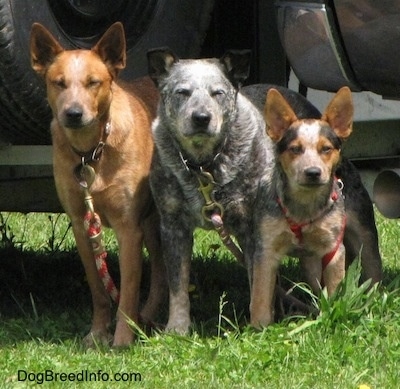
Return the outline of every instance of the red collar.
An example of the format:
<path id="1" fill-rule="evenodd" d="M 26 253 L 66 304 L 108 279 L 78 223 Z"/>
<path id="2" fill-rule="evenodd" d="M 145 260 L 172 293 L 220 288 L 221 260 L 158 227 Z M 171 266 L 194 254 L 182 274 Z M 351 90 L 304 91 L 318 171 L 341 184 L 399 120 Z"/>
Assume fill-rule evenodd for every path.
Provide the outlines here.
<path id="1" fill-rule="evenodd" d="M 333 189 L 331 195 L 332 204 L 328 207 L 320 214 L 315 218 L 303 223 L 298 223 L 293 220 L 287 216 L 288 212 L 287 208 L 283 204 L 280 198 L 277 199 L 277 201 L 280 206 L 288 224 L 290 229 L 298 240 L 300 245 L 302 244 L 303 238 L 302 229 L 306 226 L 311 224 L 315 221 L 329 213 L 332 208 L 333 204 L 337 201 L 341 193 L 343 186 L 343 182 L 335 177 L 335 183 L 339 184 L 338 190 Z M 339 234 L 335 245 L 333 250 L 323 256 L 322 261 L 322 270 L 323 272 L 335 255 L 339 247 L 343 240 L 346 223 L 346 214 L 344 214 L 342 222 L 342 227 Z"/>
<path id="2" fill-rule="evenodd" d="M 277 201 L 280 206 L 288 224 L 290 229 L 294 234 L 298 240 L 301 245 L 303 239 L 302 230 L 305 226 L 309 225 L 326 215 L 332 209 L 333 205 L 337 200 L 339 196 L 338 192 L 334 190 L 331 194 L 332 203 L 327 207 L 315 218 L 305 222 L 301 223 L 296 222 L 288 216 L 288 210 L 283 204 L 280 198 L 277 199 Z"/>

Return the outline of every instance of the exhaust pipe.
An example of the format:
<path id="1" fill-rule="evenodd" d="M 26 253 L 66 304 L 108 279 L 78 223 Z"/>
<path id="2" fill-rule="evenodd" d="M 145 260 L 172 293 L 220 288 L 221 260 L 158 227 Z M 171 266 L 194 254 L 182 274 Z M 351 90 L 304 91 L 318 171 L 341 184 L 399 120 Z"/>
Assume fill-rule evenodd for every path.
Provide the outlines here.
<path id="1" fill-rule="evenodd" d="M 400 218 L 400 169 L 393 169 L 391 170 L 385 170 L 379 173 L 376 178 L 373 187 L 373 200 L 377 208 L 382 214 L 384 216 L 391 219 Z"/>

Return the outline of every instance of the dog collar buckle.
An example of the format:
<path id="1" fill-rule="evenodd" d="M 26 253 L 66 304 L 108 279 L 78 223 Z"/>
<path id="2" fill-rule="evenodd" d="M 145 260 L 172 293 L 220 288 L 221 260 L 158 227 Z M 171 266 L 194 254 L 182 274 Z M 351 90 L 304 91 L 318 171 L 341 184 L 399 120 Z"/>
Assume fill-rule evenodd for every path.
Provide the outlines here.
<path id="1" fill-rule="evenodd" d="M 95 162 L 99 161 L 106 144 L 106 140 L 111 131 L 111 123 L 107 122 L 105 125 L 103 134 L 102 138 L 96 146 L 92 149 L 86 152 L 82 152 L 71 145 L 72 150 L 78 155 L 82 158 L 82 165 L 86 164 L 90 162 Z"/>
<path id="2" fill-rule="evenodd" d="M 100 158 L 104 148 L 106 142 L 100 141 L 93 151 L 91 156 L 91 160 L 94 161 L 99 161 Z"/>

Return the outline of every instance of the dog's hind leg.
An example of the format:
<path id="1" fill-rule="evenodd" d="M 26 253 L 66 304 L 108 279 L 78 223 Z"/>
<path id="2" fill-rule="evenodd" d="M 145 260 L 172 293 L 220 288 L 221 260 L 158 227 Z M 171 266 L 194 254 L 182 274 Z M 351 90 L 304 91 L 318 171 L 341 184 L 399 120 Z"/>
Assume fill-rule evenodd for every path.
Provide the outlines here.
<path id="1" fill-rule="evenodd" d="M 378 242 L 378 235 L 375 224 L 373 212 L 372 210 L 370 215 L 363 215 L 365 216 L 370 216 L 362 223 L 358 216 L 349 210 L 347 213 L 347 224 L 345 232 L 344 241 L 346 249 L 346 267 L 357 257 L 360 255 L 361 259 L 362 275 L 364 280 L 372 279 L 372 284 L 382 281 L 382 264 Z"/>
<path id="2" fill-rule="evenodd" d="M 347 160 L 343 160 L 339 168 L 339 176 L 342 177 L 344 184 L 343 193 L 345 197 L 345 204 L 347 220 L 344 238 L 344 244 L 346 248 L 346 267 L 357 257 L 361 255 L 362 276 L 364 280 L 371 279 L 373 284 L 382 280 L 382 262 L 379 250 L 379 240 L 376 227 L 374 209 L 368 193 L 362 183 L 361 178 L 355 166 Z"/>
<path id="3" fill-rule="evenodd" d="M 382 273 L 382 265 L 381 258 L 378 245 L 378 240 L 377 233 L 372 231 L 360 230 L 361 237 L 362 243 L 360 250 L 361 250 L 361 257 L 362 275 L 364 280 L 372 279 L 372 284 L 382 281 L 383 274 Z"/>
<path id="4" fill-rule="evenodd" d="M 93 308 L 91 330 L 84 340 L 84 344 L 88 347 L 94 346 L 97 342 L 107 345 L 111 343 L 112 337 L 109 332 L 109 328 L 111 323 L 111 304 L 110 299 L 97 272 L 96 266 L 91 245 L 88 240 L 86 232 L 83 226 L 82 220 L 78 219 L 78 221 L 72 221 L 72 226 L 77 246 L 86 274 L 87 281 L 91 292 Z"/>

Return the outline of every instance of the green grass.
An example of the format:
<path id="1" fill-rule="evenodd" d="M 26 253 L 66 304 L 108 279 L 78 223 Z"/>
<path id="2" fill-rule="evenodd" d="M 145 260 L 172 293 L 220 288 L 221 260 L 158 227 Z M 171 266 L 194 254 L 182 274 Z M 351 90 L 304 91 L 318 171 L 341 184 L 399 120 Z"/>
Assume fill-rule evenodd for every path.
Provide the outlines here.
<path id="1" fill-rule="evenodd" d="M 377 217 L 384 267 L 383 287 L 366 290 L 367 284 L 358 285 L 359 271 L 356 262 L 334 297 L 329 300 L 324 294 L 314 302 L 322 309 L 316 318 L 288 318 L 261 331 L 255 331 L 247 326 L 249 295 L 246 271 L 233 260 L 213 233 L 196 232 L 196 243 L 191 280 L 191 299 L 194 324 L 192 335 L 183 337 L 159 332 L 147 334 L 136 328 L 138 340 L 129 349 L 117 350 L 103 348 L 85 350 L 80 343 L 88 329 L 90 321 L 90 298 L 84 275 L 65 216 L 2 214 L 0 221 L 0 364 L 0 388 L 53 387 L 105 388 L 116 387 L 177 388 L 359 388 L 362 384 L 370 388 L 397 388 L 400 377 L 397 361 L 400 357 L 400 342 L 399 243 L 400 222 Z M 296 261 L 286 259 L 281 270 L 290 281 L 300 282 Z M 110 269 L 117 275 L 117 250 L 113 234 L 107 233 L 106 240 L 110 253 Z M 43 374 L 48 371 L 54 379 L 40 384 Z M 62 382 L 63 374 L 69 374 L 75 381 Z M 299 283 L 297 293 L 310 296 Z M 24 372 L 30 373 L 30 380 L 19 381 Z M 146 263 L 144 278 L 145 286 L 149 275 Z M 163 309 L 159 321 L 165 321 L 167 313 Z M 119 378 L 131 380 L 124 382 L 114 380 Z M 79 378 L 91 378 L 80 383 Z M 91 376 L 81 377 L 85 372 Z"/>

